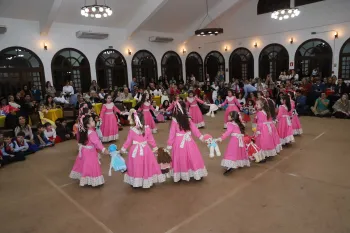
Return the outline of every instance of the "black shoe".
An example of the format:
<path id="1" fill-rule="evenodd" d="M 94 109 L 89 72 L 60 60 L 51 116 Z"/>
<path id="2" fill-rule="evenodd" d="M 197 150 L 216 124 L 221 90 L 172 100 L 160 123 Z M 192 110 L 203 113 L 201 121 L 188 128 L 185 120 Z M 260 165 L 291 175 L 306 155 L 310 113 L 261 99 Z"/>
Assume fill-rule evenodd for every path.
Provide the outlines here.
<path id="1" fill-rule="evenodd" d="M 234 168 L 228 168 L 223 174 L 223 175 L 227 175 L 234 170 L 232 169 Z"/>

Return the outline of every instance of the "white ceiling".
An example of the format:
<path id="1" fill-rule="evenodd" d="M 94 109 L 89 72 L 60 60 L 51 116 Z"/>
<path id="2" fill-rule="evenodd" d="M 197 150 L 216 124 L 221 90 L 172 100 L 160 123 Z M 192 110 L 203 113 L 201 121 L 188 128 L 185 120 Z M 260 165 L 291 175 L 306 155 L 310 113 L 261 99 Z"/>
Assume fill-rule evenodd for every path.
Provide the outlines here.
<path id="1" fill-rule="evenodd" d="M 145 30 L 162 32 L 181 33 L 185 31 L 188 27 L 199 19 L 206 15 L 206 0 L 170 0 L 162 7 L 163 8 L 159 11 L 148 20 L 142 24 L 141 28 Z M 208 0 L 209 10 L 222 1 L 223 0 Z"/>

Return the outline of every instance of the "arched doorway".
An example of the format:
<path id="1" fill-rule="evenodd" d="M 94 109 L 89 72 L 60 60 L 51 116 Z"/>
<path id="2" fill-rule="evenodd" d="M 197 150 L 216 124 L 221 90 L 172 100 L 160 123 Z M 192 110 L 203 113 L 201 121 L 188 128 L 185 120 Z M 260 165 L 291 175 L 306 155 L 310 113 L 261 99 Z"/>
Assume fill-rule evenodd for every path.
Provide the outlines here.
<path id="1" fill-rule="evenodd" d="M 339 60 L 339 78 L 341 78 L 345 80 L 349 80 L 350 78 L 350 37 L 343 45 L 340 51 Z"/>
<path id="2" fill-rule="evenodd" d="M 44 93 L 45 87 L 45 83 L 44 68 L 41 60 L 35 53 L 28 49 L 21 47 L 8 47 L 0 52 L 0 96 L 6 97 L 11 94 L 14 94 L 18 91 L 25 85 L 27 85 L 29 89 L 35 86 Z"/>
<path id="3" fill-rule="evenodd" d="M 240 79 L 242 80 L 254 78 L 254 58 L 252 53 L 247 49 L 242 47 L 243 48 L 238 48 L 231 53 L 229 62 L 230 80 L 236 79 Z"/>
<path id="4" fill-rule="evenodd" d="M 202 80 L 203 82 L 203 61 L 200 55 L 196 52 L 193 52 L 189 53 L 186 59 L 186 64 L 185 62 L 186 68 L 186 77 L 191 77 L 191 75 L 194 75 L 196 79 L 197 80 L 201 82 Z"/>
<path id="5" fill-rule="evenodd" d="M 285 47 L 279 44 L 270 44 L 265 47 L 261 52 L 259 58 L 259 72 L 260 78 L 266 78 L 266 77 L 269 73 L 273 79 L 276 80 L 279 76 L 281 72 L 287 72 L 289 69 L 289 56 L 288 52 Z"/>
<path id="6" fill-rule="evenodd" d="M 172 51 L 167 51 L 163 56 L 161 61 L 162 77 L 167 79 L 170 80 L 174 77 L 174 78 L 177 82 L 182 81 L 183 81 L 182 62 L 180 57 L 176 52 Z"/>
<path id="7" fill-rule="evenodd" d="M 54 56 L 51 63 L 51 67 L 53 83 L 56 89 L 57 90 L 61 91 L 67 80 L 68 81 L 73 81 L 76 90 L 84 92 L 88 91 L 91 83 L 91 79 L 90 66 L 89 62 L 87 58 L 83 53 L 78 50 L 71 48 L 66 48 L 57 52 Z"/>
<path id="8" fill-rule="evenodd" d="M 142 85 L 142 87 L 146 87 L 146 84 L 150 82 L 153 79 L 155 82 L 158 78 L 157 69 L 157 63 L 156 59 L 152 53 L 146 50 L 139 50 L 134 56 L 132 60 L 132 76 L 136 78 L 139 85 Z"/>
<path id="9" fill-rule="evenodd" d="M 295 55 L 295 69 L 298 74 L 302 77 L 311 76 L 313 70 L 318 69 L 320 77 L 328 77 L 332 75 L 332 62 L 333 54 L 332 49 L 328 43 L 320 39 L 310 39 L 301 44 L 298 48 Z"/>
<path id="10" fill-rule="evenodd" d="M 106 88 L 123 87 L 123 85 L 127 85 L 128 83 L 127 64 L 125 59 L 123 55 L 119 51 L 112 49 L 108 49 L 101 52 L 98 56 L 96 60 L 96 69 L 97 79 L 98 83 L 101 88 Z"/>
<path id="11" fill-rule="evenodd" d="M 204 64 L 205 70 L 205 74 L 208 74 L 211 82 L 215 81 L 216 77 L 219 75 L 221 79 L 225 80 L 225 60 L 223 56 L 220 52 L 216 51 L 209 52 L 205 59 L 205 66 Z"/>

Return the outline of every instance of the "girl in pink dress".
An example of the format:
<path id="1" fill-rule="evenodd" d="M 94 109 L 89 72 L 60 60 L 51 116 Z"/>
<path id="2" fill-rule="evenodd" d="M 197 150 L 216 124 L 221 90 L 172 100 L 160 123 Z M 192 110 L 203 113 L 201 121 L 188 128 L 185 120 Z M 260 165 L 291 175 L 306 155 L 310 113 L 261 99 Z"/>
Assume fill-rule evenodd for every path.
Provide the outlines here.
<path id="1" fill-rule="evenodd" d="M 291 118 L 293 131 L 293 135 L 295 136 L 303 134 L 302 126 L 301 125 L 300 121 L 298 117 L 298 114 L 295 108 L 295 102 L 291 99 L 290 98 L 291 104 L 291 110 L 290 114 Z"/>
<path id="2" fill-rule="evenodd" d="M 268 103 L 266 99 L 258 99 L 256 103 L 256 107 L 258 111 L 256 117 L 256 122 L 257 126 L 255 134 L 255 138 L 256 144 L 261 150 L 262 162 L 264 162 L 266 158 L 272 157 L 277 155 L 282 149 L 281 141 L 274 123 L 272 118 Z"/>
<path id="3" fill-rule="evenodd" d="M 186 100 L 187 107 L 189 108 L 189 115 L 191 116 L 192 120 L 192 121 L 196 126 L 197 128 L 201 128 L 205 126 L 205 124 L 202 113 L 197 103 L 205 104 L 204 102 L 195 96 L 194 97 L 193 91 L 189 91 L 188 94 L 188 96 Z"/>
<path id="4" fill-rule="evenodd" d="M 150 99 L 149 94 L 143 94 L 140 107 L 139 107 L 138 111 L 143 113 L 145 124 L 147 127 L 148 125 L 152 132 L 153 133 L 157 133 L 157 129 L 156 124 L 150 111 L 151 109 L 154 113 L 155 111 L 155 110 L 151 104 L 151 100 Z"/>
<path id="5" fill-rule="evenodd" d="M 196 180 L 200 180 L 208 175 L 201 153 L 192 137 L 192 134 L 197 137 L 203 140 L 203 136 L 195 125 L 188 117 L 186 109 L 186 104 L 183 102 L 177 102 L 174 109 L 168 142 L 167 143 L 167 149 L 171 151 L 172 161 L 172 169 L 171 174 L 175 183 L 181 180 L 189 181 L 191 177 Z"/>
<path id="6" fill-rule="evenodd" d="M 282 98 L 282 104 L 283 105 L 279 106 L 277 118 L 278 122 L 278 133 L 281 139 L 282 145 L 285 145 L 294 142 L 293 130 L 292 126 L 291 115 L 291 108 L 290 97 L 287 95 L 283 95 Z"/>
<path id="7" fill-rule="evenodd" d="M 165 175 L 161 171 L 160 167 L 155 156 L 158 149 L 150 128 L 144 125 L 144 117 L 143 113 L 138 113 L 133 109 L 130 110 L 129 120 L 131 124 L 136 126 L 131 127 L 126 141 L 122 147 L 121 152 L 123 153 L 127 153 L 126 149 L 130 149 L 128 153 L 128 157 L 126 162 L 128 170 L 124 176 L 124 182 L 129 184 L 135 188 L 139 187 L 146 188 L 150 188 L 153 184 L 157 183 L 161 183 L 165 181 Z"/>
<path id="8" fill-rule="evenodd" d="M 223 103 L 218 106 L 221 107 L 222 107 L 226 105 L 227 104 L 228 106 L 225 112 L 224 125 L 225 130 L 227 127 L 228 117 L 230 113 L 230 112 L 235 111 L 239 113 L 241 108 L 241 106 L 239 102 L 235 96 L 234 97 L 233 92 L 232 90 L 228 90 L 228 95 Z M 241 119 L 241 116 L 240 117 Z"/>
<path id="9" fill-rule="evenodd" d="M 117 140 L 119 137 L 119 132 L 118 134 L 119 129 L 118 126 L 118 118 L 115 114 L 121 114 L 120 110 L 116 107 L 112 101 L 112 99 L 111 95 L 106 95 L 106 103 L 104 104 L 103 105 L 101 110 L 100 117 L 103 123 L 102 124 L 100 130 L 101 128 L 102 136 L 102 142 L 108 142 Z"/>
<path id="10" fill-rule="evenodd" d="M 234 169 L 247 166 L 248 167 L 250 166 L 250 162 L 248 156 L 244 142 L 244 134 L 245 128 L 240 119 L 239 113 L 235 111 L 231 111 L 228 115 L 227 130 L 220 138 L 216 139 L 219 142 L 221 142 L 230 136 L 230 141 L 227 148 L 222 161 L 220 165 L 226 169 L 224 176 Z"/>
<path id="11" fill-rule="evenodd" d="M 80 137 L 79 144 L 79 152 L 78 156 L 79 160 L 76 161 L 70 174 L 70 178 L 80 180 L 80 186 L 89 185 L 95 187 L 104 184 L 104 178 L 102 174 L 98 154 L 97 150 L 105 154 L 108 154 L 108 152 L 104 147 L 101 142 L 95 130 L 95 122 L 90 115 L 82 115 L 80 121 L 79 125 Z"/>

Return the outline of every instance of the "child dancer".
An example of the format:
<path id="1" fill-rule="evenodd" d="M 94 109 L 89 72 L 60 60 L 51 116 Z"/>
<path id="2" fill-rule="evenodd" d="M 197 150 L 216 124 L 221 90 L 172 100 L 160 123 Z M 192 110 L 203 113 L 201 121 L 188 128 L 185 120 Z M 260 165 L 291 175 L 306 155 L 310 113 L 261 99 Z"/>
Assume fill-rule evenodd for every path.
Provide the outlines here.
<path id="1" fill-rule="evenodd" d="M 226 169 L 224 176 L 234 169 L 247 166 L 249 167 L 250 165 L 249 159 L 247 153 L 244 142 L 244 138 L 245 128 L 240 119 L 239 113 L 235 111 L 231 111 L 228 115 L 227 130 L 220 138 L 216 139 L 219 142 L 221 142 L 230 136 L 231 138 L 227 148 L 223 159 L 220 165 Z"/>
<path id="2" fill-rule="evenodd" d="M 171 173 L 175 182 L 182 180 L 189 181 L 192 177 L 196 180 L 200 180 L 208 175 L 208 173 L 201 155 L 201 153 L 198 148 L 195 141 L 192 138 L 191 134 L 203 140 L 203 136 L 195 125 L 188 117 L 186 110 L 186 104 L 183 102 L 177 102 L 173 114 L 173 119 L 171 125 L 169 137 L 167 144 L 167 148 L 171 153 L 173 170 Z"/>
<path id="3" fill-rule="evenodd" d="M 124 182 L 129 184 L 135 188 L 139 187 L 146 188 L 150 188 L 153 184 L 157 183 L 161 183 L 165 181 L 165 175 L 163 175 L 158 164 L 154 153 L 156 153 L 158 149 L 150 128 L 144 125 L 144 117 L 143 113 L 138 113 L 136 110 L 132 109 L 130 111 L 129 120 L 133 127 L 131 127 L 126 141 L 122 147 L 121 152 L 123 153 L 127 153 L 126 149 L 130 148 L 126 164 L 128 169 L 124 177 Z M 152 150 L 150 146 L 152 146 Z"/>
<path id="4" fill-rule="evenodd" d="M 294 140 L 292 124 L 290 115 L 291 109 L 290 97 L 287 95 L 283 95 L 282 98 L 282 104 L 283 105 L 279 106 L 277 118 L 278 122 L 278 133 L 281 139 L 282 145 L 285 145 L 294 142 Z"/>
<path id="5" fill-rule="evenodd" d="M 233 92 L 232 90 L 228 90 L 228 95 L 225 100 L 224 103 L 220 104 L 219 107 L 222 107 L 228 104 L 228 106 L 225 112 L 224 125 L 225 130 L 227 127 L 228 117 L 230 113 L 230 112 L 235 111 L 239 113 L 241 106 L 237 99 L 233 94 Z"/>
<path id="6" fill-rule="evenodd" d="M 293 93 L 290 93 L 291 100 L 290 98 L 291 104 L 291 113 L 290 111 L 291 119 L 292 123 L 293 133 L 294 136 L 303 134 L 303 132 L 300 121 L 298 117 L 298 114 L 295 108 L 295 103 L 293 99 L 292 101 L 292 97 Z"/>
<path id="7" fill-rule="evenodd" d="M 281 141 L 271 117 L 271 113 L 266 100 L 264 99 L 258 99 L 256 103 L 256 107 L 258 111 L 256 117 L 256 122 L 257 126 L 255 134 L 256 135 L 255 139 L 257 146 L 261 149 L 262 159 L 263 160 L 266 158 L 276 156 L 282 149 Z"/>
<path id="8" fill-rule="evenodd" d="M 155 110 L 151 104 L 149 94 L 143 94 L 141 102 L 141 106 L 139 107 L 138 111 L 143 112 L 143 113 L 145 124 L 146 125 L 151 129 L 152 133 L 157 133 L 157 128 L 154 120 L 152 115 L 150 111 L 151 109 L 154 113 L 155 111 Z"/>
<path id="9" fill-rule="evenodd" d="M 104 104 L 103 105 L 101 110 L 100 117 L 103 123 L 101 126 L 102 138 L 102 142 L 108 142 L 117 140 L 119 137 L 119 135 L 118 130 L 119 132 L 118 123 L 118 118 L 115 113 L 121 114 L 120 110 L 116 107 L 112 101 L 112 99 L 111 95 L 106 95 L 106 103 Z"/>
<path id="10" fill-rule="evenodd" d="M 194 95 L 193 91 L 189 91 L 188 94 L 189 95 L 186 100 L 187 107 L 189 107 L 189 114 L 191 117 L 192 121 L 196 126 L 197 128 L 201 128 L 205 126 L 205 124 L 202 113 L 197 103 L 205 104 L 204 102 L 195 96 Z"/>
<path id="11" fill-rule="evenodd" d="M 95 187 L 104 184 L 104 178 L 102 174 L 97 151 L 101 151 L 108 156 L 108 151 L 104 147 L 99 139 L 95 130 L 95 122 L 93 118 L 89 115 L 82 115 L 80 119 L 79 126 L 80 138 L 79 142 L 80 144 L 78 157 L 82 158 L 82 162 L 80 161 L 76 161 L 70 174 L 70 178 L 80 180 L 80 186 L 89 185 Z"/>

